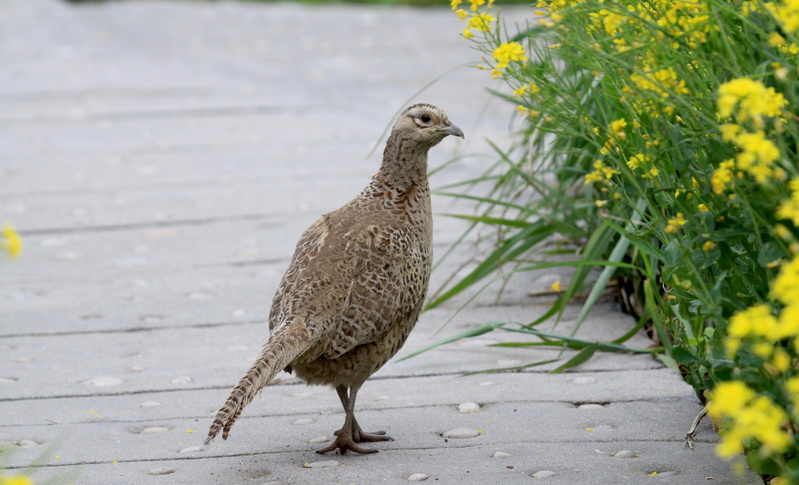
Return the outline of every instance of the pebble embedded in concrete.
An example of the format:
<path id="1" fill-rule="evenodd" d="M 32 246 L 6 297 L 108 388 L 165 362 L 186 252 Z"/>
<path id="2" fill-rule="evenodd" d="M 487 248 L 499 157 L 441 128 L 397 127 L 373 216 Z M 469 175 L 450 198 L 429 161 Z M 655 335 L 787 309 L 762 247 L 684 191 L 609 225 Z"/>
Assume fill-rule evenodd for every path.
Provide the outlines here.
<path id="1" fill-rule="evenodd" d="M 589 410 L 604 409 L 604 406 L 603 406 L 599 404 L 591 403 L 587 403 L 578 406 L 578 409 L 585 409 Z"/>
<path id="2" fill-rule="evenodd" d="M 307 442 L 310 443 L 324 443 L 330 441 L 330 438 L 326 436 L 320 436 L 312 438 Z"/>
<path id="3" fill-rule="evenodd" d="M 150 475 L 166 475 L 171 474 L 176 472 L 177 471 L 173 468 L 163 467 L 158 467 L 160 468 L 155 468 L 148 471 L 149 476 Z"/>
<path id="4" fill-rule="evenodd" d="M 478 385 L 482 387 L 492 386 L 496 384 L 495 382 L 491 381 L 485 381 L 478 384 Z"/>
<path id="5" fill-rule="evenodd" d="M 535 478 L 549 478 L 555 476 L 556 474 L 555 472 L 548 470 L 540 470 L 540 471 L 533 473 L 531 476 Z"/>
<path id="6" fill-rule="evenodd" d="M 415 473 L 409 476 L 408 475 L 407 481 L 416 481 L 416 482 L 420 481 L 424 481 L 428 479 L 428 475 L 421 473 Z"/>
<path id="7" fill-rule="evenodd" d="M 628 450 L 622 450 L 618 452 L 617 452 L 612 456 L 615 458 L 634 458 L 638 456 L 634 451 Z"/>
<path id="8" fill-rule="evenodd" d="M 334 467 L 339 465 L 339 462 L 334 460 L 330 460 L 326 461 L 322 461 L 307 463 L 303 465 L 305 468 L 319 468 Z"/>
<path id="9" fill-rule="evenodd" d="M 197 446 L 193 446 L 185 448 L 180 450 L 179 453 L 192 453 L 204 451 L 204 447 L 199 445 Z"/>
<path id="10" fill-rule="evenodd" d="M 649 473 L 650 476 L 665 477 L 674 476 L 678 475 L 678 472 L 674 471 L 665 471 L 661 472 L 655 471 Z"/>
<path id="11" fill-rule="evenodd" d="M 481 406 L 474 402 L 463 402 L 458 405 L 458 412 L 463 413 L 473 413 L 481 411 Z"/>
<path id="12" fill-rule="evenodd" d="M 32 440 L 26 439 L 22 439 L 24 440 L 21 440 L 16 443 L 18 447 L 20 447 L 24 448 L 37 446 L 40 444 L 37 442 Z"/>
<path id="13" fill-rule="evenodd" d="M 494 453 L 492 457 L 495 458 L 504 458 L 511 457 L 512 455 L 508 453 L 499 451 L 498 451 Z"/>
<path id="14" fill-rule="evenodd" d="M 459 439 L 470 438 L 474 437 L 479 436 L 480 432 L 476 429 L 470 428 L 457 428 L 446 432 L 441 435 L 445 438 L 452 439 Z"/>
<path id="15" fill-rule="evenodd" d="M 123 380 L 117 377 L 113 376 L 102 376 L 91 379 L 86 380 L 81 382 L 81 384 L 92 387 L 110 387 L 119 385 L 123 384 Z"/>
<path id="16" fill-rule="evenodd" d="M 293 425 L 305 425 L 313 423 L 315 421 L 311 418 L 300 418 L 292 422 Z"/>
<path id="17" fill-rule="evenodd" d="M 169 428 L 165 427 L 148 427 L 139 431 L 139 434 L 154 434 L 163 433 L 169 431 Z"/>

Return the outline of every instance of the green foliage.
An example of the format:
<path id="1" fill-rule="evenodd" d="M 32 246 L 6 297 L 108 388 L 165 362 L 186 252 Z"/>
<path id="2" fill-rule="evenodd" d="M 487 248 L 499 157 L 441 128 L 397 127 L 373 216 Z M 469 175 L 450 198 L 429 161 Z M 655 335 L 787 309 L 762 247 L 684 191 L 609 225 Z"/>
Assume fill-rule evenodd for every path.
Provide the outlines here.
<path id="1" fill-rule="evenodd" d="M 566 241 L 560 248 L 573 248 L 573 279 L 544 318 L 557 317 L 576 294 L 587 286 L 592 288 L 578 319 L 577 328 L 609 280 L 617 277 L 636 297 L 635 311 L 662 345 L 664 363 L 678 366 L 697 391 L 738 389 L 745 397 L 737 408 L 710 409 L 724 423 L 719 453 L 726 457 L 745 449 L 750 464 L 758 471 L 797 480 L 799 399 L 798 355 L 794 337 L 799 335 L 799 265 L 794 258 L 799 251 L 799 189 L 797 91 L 799 8 L 792 3 L 731 0 L 673 1 L 554 0 L 540 3 L 526 25 L 510 33 L 490 4 L 472 1 L 466 10 L 455 0 L 452 7 L 466 25 L 463 35 L 482 56 L 479 68 L 504 81 L 512 94 L 496 94 L 514 104 L 522 117 L 514 148 L 499 153 L 497 164 L 474 184 L 492 183 L 486 196 L 467 196 L 479 202 L 475 224 L 491 227 L 497 235 L 495 250 L 467 276 L 439 291 L 430 305 L 437 305 L 504 272 L 510 274 L 538 267 L 525 261 L 551 253 L 551 240 Z M 507 324 L 496 329 L 528 332 L 538 338 L 534 344 L 559 344 L 582 350 L 559 370 L 585 361 L 606 344 L 588 343 L 575 347 L 571 336 L 546 336 L 534 329 L 542 319 L 515 328 Z M 602 261 L 598 278 L 588 261 Z M 767 334 L 750 329 L 770 327 L 777 329 Z M 742 319 L 754 322 L 743 332 Z"/>

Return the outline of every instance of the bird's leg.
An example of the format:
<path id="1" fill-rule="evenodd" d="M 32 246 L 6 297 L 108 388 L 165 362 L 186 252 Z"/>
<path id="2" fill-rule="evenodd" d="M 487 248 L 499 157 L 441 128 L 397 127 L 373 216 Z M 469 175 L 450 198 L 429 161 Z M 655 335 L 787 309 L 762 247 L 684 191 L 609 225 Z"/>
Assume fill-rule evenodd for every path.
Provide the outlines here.
<path id="1" fill-rule="evenodd" d="M 683 446 L 688 446 L 692 450 L 694 449 L 693 444 L 697 429 L 699 424 L 708 411 L 708 405 L 706 405 L 695 418 L 687 434 L 686 434 Z"/>
<path id="2" fill-rule="evenodd" d="M 353 415 L 352 424 L 352 435 L 353 441 L 358 442 L 394 441 L 392 437 L 386 436 L 386 431 L 376 431 L 369 433 L 364 432 Z M 338 386 L 336 390 L 343 406 L 346 412 L 349 405 L 350 398 L 348 395 L 346 386 Z M 337 436 L 340 432 L 340 430 L 335 432 Z"/>
<path id="3" fill-rule="evenodd" d="M 357 445 L 356 442 L 363 441 L 379 441 L 374 439 L 368 439 L 376 436 L 363 433 L 354 417 L 354 408 L 358 387 L 351 387 L 348 395 L 346 386 L 337 386 L 336 389 L 345 411 L 345 422 L 341 429 L 334 432 L 336 439 L 333 444 L 316 452 L 321 454 L 338 449 L 341 454 L 345 454 L 348 449 L 363 454 L 376 453 L 377 450 L 364 449 Z M 379 431 L 376 438 L 389 439 L 391 438 L 381 436 Z"/>

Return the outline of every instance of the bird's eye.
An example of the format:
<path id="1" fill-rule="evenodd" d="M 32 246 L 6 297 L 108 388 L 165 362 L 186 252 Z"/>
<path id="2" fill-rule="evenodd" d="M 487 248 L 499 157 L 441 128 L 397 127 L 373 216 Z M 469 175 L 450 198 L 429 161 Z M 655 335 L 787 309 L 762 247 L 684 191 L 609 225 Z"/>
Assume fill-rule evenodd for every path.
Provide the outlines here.
<path id="1" fill-rule="evenodd" d="M 432 120 L 431 119 L 430 115 L 426 114 L 423 114 L 420 118 L 422 122 L 427 123 L 428 123 Z"/>

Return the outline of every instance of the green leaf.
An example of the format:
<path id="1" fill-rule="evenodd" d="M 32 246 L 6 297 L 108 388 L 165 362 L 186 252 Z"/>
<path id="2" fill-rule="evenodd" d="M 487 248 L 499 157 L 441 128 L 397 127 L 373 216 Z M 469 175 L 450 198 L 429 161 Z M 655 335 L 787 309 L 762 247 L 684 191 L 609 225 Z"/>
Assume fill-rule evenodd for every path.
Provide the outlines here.
<path id="1" fill-rule="evenodd" d="M 590 359 L 599 348 L 600 344 L 597 342 L 584 348 L 565 363 L 552 371 L 550 373 L 559 373 L 570 368 L 580 365 Z"/>
<path id="2" fill-rule="evenodd" d="M 540 220 L 530 224 L 516 235 L 500 244 L 498 248 L 487 257 L 470 273 L 445 292 L 426 305 L 425 309 L 434 308 L 464 291 L 471 286 L 489 275 L 506 263 L 513 260 L 554 233 L 552 227 L 543 220 Z"/>
<path id="3" fill-rule="evenodd" d="M 470 329 L 461 333 L 425 347 L 397 360 L 397 362 L 406 360 L 437 347 L 443 345 L 463 339 L 478 336 L 492 331 L 508 323 L 509 322 L 492 322 Z"/>
<path id="4" fill-rule="evenodd" d="M 478 371 L 470 372 L 463 375 L 467 376 L 479 374 L 496 372 L 500 372 L 519 371 L 527 368 L 544 365 L 558 361 L 560 359 L 549 359 L 551 360 L 539 361 L 522 365 L 510 367 L 489 369 Z"/>
<path id="5" fill-rule="evenodd" d="M 707 361 L 704 360 L 693 354 L 684 347 L 674 347 L 672 350 L 670 355 L 677 363 L 682 364 L 697 363 L 697 364 L 709 366 Z"/>

